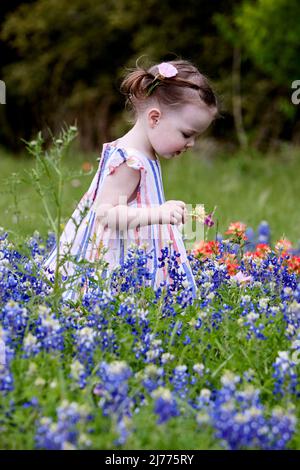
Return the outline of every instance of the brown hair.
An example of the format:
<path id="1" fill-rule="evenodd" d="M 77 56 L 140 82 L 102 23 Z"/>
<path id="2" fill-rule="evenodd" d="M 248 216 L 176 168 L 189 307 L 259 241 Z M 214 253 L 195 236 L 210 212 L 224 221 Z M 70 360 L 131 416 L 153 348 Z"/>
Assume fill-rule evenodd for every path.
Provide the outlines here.
<path id="1" fill-rule="evenodd" d="M 126 108 L 133 111 L 135 115 L 144 109 L 144 105 L 154 98 L 163 106 L 176 108 L 188 103 L 193 103 L 197 102 L 197 95 L 199 98 L 199 104 L 203 103 L 209 107 L 217 109 L 215 117 L 219 117 L 219 109 L 218 100 L 208 80 L 190 61 L 184 60 L 172 60 L 167 63 L 175 66 L 178 71 L 176 76 L 169 78 L 164 78 L 148 97 L 149 89 L 153 86 L 154 80 L 158 73 L 158 63 L 148 68 L 140 67 L 136 62 L 136 68 L 128 70 L 129 72 L 122 81 L 120 88 L 121 93 L 125 95 L 126 99 Z"/>

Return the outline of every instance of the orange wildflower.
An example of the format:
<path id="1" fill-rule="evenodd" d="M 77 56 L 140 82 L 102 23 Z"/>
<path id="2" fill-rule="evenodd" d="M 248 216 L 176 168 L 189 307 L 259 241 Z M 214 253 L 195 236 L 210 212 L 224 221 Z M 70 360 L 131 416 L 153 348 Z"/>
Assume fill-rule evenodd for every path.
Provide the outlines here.
<path id="1" fill-rule="evenodd" d="M 225 264 L 227 268 L 228 274 L 231 276 L 236 275 L 239 267 L 239 264 L 237 260 L 235 255 L 231 253 L 226 253 L 228 254 L 224 255 L 220 262 Z"/>
<path id="2" fill-rule="evenodd" d="M 193 252 L 194 256 L 201 258 L 210 258 L 215 255 L 219 255 L 219 242 L 215 241 L 207 241 L 201 240 L 194 245 Z"/>
<path id="3" fill-rule="evenodd" d="M 88 172 L 92 170 L 93 166 L 90 162 L 86 161 L 82 163 L 82 170 L 86 172 Z"/>
<path id="4" fill-rule="evenodd" d="M 262 243 L 258 244 L 257 243 L 256 250 L 253 252 L 246 252 L 244 256 L 246 257 L 255 258 L 264 258 L 271 252 L 271 248 L 268 244 Z"/>
<path id="5" fill-rule="evenodd" d="M 246 224 L 245 224 L 241 222 L 232 222 L 234 223 L 230 223 L 230 224 L 227 231 L 224 233 L 228 235 L 232 235 L 235 237 L 236 237 L 241 240 L 247 240 L 247 238 L 245 234 L 246 228 Z"/>
<path id="6" fill-rule="evenodd" d="M 297 274 L 298 275 L 300 275 L 300 256 L 292 256 L 291 258 L 287 260 L 287 263 L 289 272 L 293 272 Z"/>
<path id="7" fill-rule="evenodd" d="M 285 256 L 288 255 L 288 249 L 289 251 L 292 247 L 292 243 L 288 240 L 289 239 L 283 238 L 279 240 L 278 240 L 275 245 L 275 251 L 281 255 L 281 256 Z"/>

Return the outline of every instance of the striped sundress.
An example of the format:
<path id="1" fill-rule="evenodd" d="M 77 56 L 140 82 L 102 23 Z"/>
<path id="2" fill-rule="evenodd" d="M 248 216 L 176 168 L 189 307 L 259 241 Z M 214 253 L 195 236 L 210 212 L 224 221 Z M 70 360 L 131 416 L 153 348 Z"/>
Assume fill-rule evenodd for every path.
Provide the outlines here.
<path id="1" fill-rule="evenodd" d="M 179 265 L 179 271 L 186 274 L 185 285 L 192 288 L 193 297 L 196 297 L 196 285 L 180 230 L 175 225 L 167 224 L 155 224 L 127 230 L 126 237 L 119 231 L 103 233 L 101 239 L 97 239 L 97 223 L 95 207 L 95 201 L 100 193 L 106 176 L 113 173 L 118 166 L 124 162 L 130 167 L 140 171 L 140 180 L 136 193 L 136 198 L 129 202 L 128 206 L 138 208 L 164 204 L 165 200 L 160 163 L 158 158 L 154 161 L 135 148 L 124 148 L 118 145 L 116 140 L 108 143 L 104 143 L 97 171 L 89 188 L 82 198 L 65 227 L 60 240 L 60 256 L 67 250 L 69 254 L 75 256 L 76 260 L 86 259 L 92 261 L 99 259 L 100 254 L 109 264 L 109 271 L 122 264 L 126 257 L 127 249 L 133 244 L 141 246 L 147 245 L 146 252 L 152 251 L 152 259 L 148 259 L 148 268 L 152 274 L 150 285 L 156 290 L 162 281 L 172 282 L 168 274 L 166 266 L 160 267 L 158 259 L 161 255 L 161 249 L 167 246 L 171 254 L 175 251 L 181 255 L 177 259 Z M 55 246 L 44 264 L 47 275 L 55 270 L 57 251 Z M 62 274 L 67 276 L 74 274 L 75 265 L 70 261 L 66 261 L 62 267 Z M 76 298 L 74 287 L 69 297 Z M 108 248 L 104 255 L 100 247 Z"/>

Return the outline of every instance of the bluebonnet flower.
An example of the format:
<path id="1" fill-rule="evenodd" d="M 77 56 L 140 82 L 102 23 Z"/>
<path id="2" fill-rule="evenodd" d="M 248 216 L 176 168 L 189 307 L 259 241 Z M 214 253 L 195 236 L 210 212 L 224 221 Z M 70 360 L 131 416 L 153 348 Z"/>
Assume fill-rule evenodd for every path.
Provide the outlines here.
<path id="1" fill-rule="evenodd" d="M 191 344 L 191 339 L 189 335 L 185 335 L 185 338 L 183 342 L 183 345 Z"/>
<path id="2" fill-rule="evenodd" d="M 294 433 L 295 433 L 297 421 L 295 415 L 295 407 L 290 404 L 287 410 L 277 407 L 272 410 L 272 414 L 269 420 L 268 425 L 268 442 L 264 449 L 268 450 L 284 450 L 289 442 L 292 438 Z"/>
<path id="3" fill-rule="evenodd" d="M 48 236 L 46 242 L 46 250 L 48 254 L 49 254 L 51 250 L 55 247 L 56 241 L 55 233 L 53 232 L 48 232 Z"/>
<path id="4" fill-rule="evenodd" d="M 184 326 L 183 321 L 179 320 L 175 321 L 174 319 L 171 323 L 170 321 L 169 330 L 170 330 L 169 335 L 171 336 L 170 345 L 173 345 L 175 342 L 175 335 L 179 337 L 181 337 L 183 328 Z"/>
<path id="5" fill-rule="evenodd" d="M 253 380 L 255 376 L 255 373 L 253 369 L 249 369 L 247 370 L 243 373 L 243 377 L 244 381 L 249 382 L 247 383 L 251 383 Z"/>
<path id="6" fill-rule="evenodd" d="M 294 363 L 297 364 L 299 363 L 300 349 L 300 330 L 297 330 L 297 334 L 295 339 L 291 342 L 291 358 Z"/>
<path id="7" fill-rule="evenodd" d="M 162 318 L 169 317 L 174 317 L 177 315 L 176 306 L 176 301 L 173 294 L 173 291 L 170 286 L 166 284 L 166 280 L 160 283 L 160 287 L 156 289 L 155 294 L 155 298 L 153 303 L 160 305 L 161 313 Z"/>
<path id="8" fill-rule="evenodd" d="M 295 287 L 294 291 L 293 289 L 294 300 L 297 300 L 295 301 L 300 302 L 300 281 Z"/>
<path id="9" fill-rule="evenodd" d="M 64 347 L 64 339 L 63 335 L 64 329 L 57 318 L 55 314 L 51 312 L 50 308 L 44 305 L 39 305 L 37 310 L 38 316 L 33 329 L 34 335 L 41 344 L 42 349 L 46 350 L 48 352 L 54 350 L 63 351 Z"/>
<path id="10" fill-rule="evenodd" d="M 158 416 L 157 424 L 161 424 L 167 422 L 170 418 L 178 416 L 180 414 L 176 400 L 169 389 L 163 387 L 159 387 L 152 392 L 152 396 L 155 400 L 154 407 L 154 411 Z"/>
<path id="11" fill-rule="evenodd" d="M 99 334 L 94 329 L 90 327 L 85 326 L 78 330 L 75 335 L 76 347 L 76 356 L 81 363 L 84 364 L 87 373 L 89 374 L 94 366 L 94 362 L 93 358 L 95 350 L 98 344 L 98 340 Z"/>
<path id="12" fill-rule="evenodd" d="M 69 375 L 72 379 L 76 381 L 80 388 L 84 388 L 86 386 L 87 382 L 87 378 L 89 375 L 84 365 L 76 359 L 71 363 L 70 368 L 70 375 Z"/>
<path id="13" fill-rule="evenodd" d="M 154 335 L 153 334 L 149 335 L 149 348 L 146 352 L 146 356 L 145 363 L 154 362 L 160 358 L 164 351 L 162 347 L 162 340 L 160 339 L 154 339 Z"/>
<path id="14" fill-rule="evenodd" d="M 191 327 L 197 330 L 201 328 L 203 324 L 203 318 L 202 314 L 197 314 L 199 315 L 195 318 L 192 318 L 188 323 Z"/>
<path id="15" fill-rule="evenodd" d="M 210 369 L 203 364 L 204 363 L 197 363 L 193 365 L 193 374 L 191 377 L 190 384 L 193 385 L 199 383 L 199 380 L 203 379 L 204 377 L 210 373 Z"/>
<path id="16" fill-rule="evenodd" d="M 14 382 L 13 377 L 8 367 L 0 363 L 0 391 L 6 393 L 12 391 L 14 388 Z"/>
<path id="17" fill-rule="evenodd" d="M 245 243 L 245 246 L 247 250 L 251 251 L 255 249 L 256 243 L 255 234 L 254 230 L 250 227 L 247 227 L 245 233 L 247 239 Z"/>
<path id="18" fill-rule="evenodd" d="M 90 445 L 92 443 L 81 438 L 80 431 L 80 424 L 88 422 L 92 418 L 87 407 L 74 402 L 69 403 L 65 400 L 57 409 L 57 420 L 55 423 L 52 418 L 44 417 L 38 420 L 35 439 L 36 443 L 36 448 L 48 450 L 76 450 L 79 442 L 83 440 L 85 445 L 83 447 Z"/>
<path id="19" fill-rule="evenodd" d="M 86 318 L 82 311 L 77 308 L 72 307 L 66 303 L 62 301 L 60 303 L 58 316 L 60 324 L 65 331 L 69 331 L 73 333 L 82 327 L 82 324 L 86 322 Z"/>
<path id="20" fill-rule="evenodd" d="M 17 302 L 28 302 L 31 297 L 34 296 L 43 298 L 49 291 L 47 284 L 45 284 L 39 274 L 39 264 L 41 258 L 35 260 L 34 258 L 31 259 L 15 250 L 13 244 L 9 243 L 6 237 L 0 241 L 0 302 L 4 303 L 10 300 L 13 300 Z M 38 257 L 41 255 L 35 255 Z"/>
<path id="21" fill-rule="evenodd" d="M 161 357 L 161 364 L 163 364 L 163 365 L 168 363 L 174 360 L 175 358 L 174 354 L 168 353 L 163 353 Z"/>
<path id="22" fill-rule="evenodd" d="M 149 393 L 161 386 L 164 386 L 164 369 L 153 364 L 149 364 L 141 371 L 136 374 L 137 378 L 140 378 L 143 385 Z"/>
<path id="23" fill-rule="evenodd" d="M 205 369 L 205 367 L 203 363 L 197 363 L 193 365 L 193 371 L 197 373 L 200 377 L 203 377 Z"/>
<path id="24" fill-rule="evenodd" d="M 145 357 L 151 346 L 151 342 L 152 340 L 150 322 L 148 317 L 149 313 L 148 309 L 143 308 L 139 306 L 138 299 L 135 299 L 132 295 L 124 297 L 124 294 L 121 294 L 119 300 L 121 302 L 116 313 L 117 316 L 122 318 L 123 321 L 130 326 L 131 333 L 134 338 L 133 350 L 136 358 Z"/>
<path id="25" fill-rule="evenodd" d="M 111 291 L 107 288 L 99 288 L 91 289 L 83 295 L 82 300 L 82 304 L 90 313 L 94 313 L 97 307 L 96 313 L 100 314 L 99 313 L 105 310 L 108 310 L 108 312 L 112 312 L 116 304 L 116 300 Z"/>
<path id="26" fill-rule="evenodd" d="M 9 340 L 13 346 L 17 347 L 16 346 L 22 342 L 25 331 L 28 321 L 28 312 L 26 308 L 20 305 L 16 302 L 11 300 L 6 303 L 0 314 L 0 320 L 4 328 L 8 331 Z"/>
<path id="27" fill-rule="evenodd" d="M 288 339 L 291 339 L 295 334 L 300 327 L 300 303 L 296 299 L 291 302 L 284 300 L 282 304 L 283 317 L 287 325 L 287 328 L 286 335 Z"/>
<path id="28" fill-rule="evenodd" d="M 199 397 L 197 399 L 197 407 L 202 410 L 204 409 L 208 411 L 209 410 L 211 409 L 212 403 L 211 399 L 212 395 L 212 392 L 208 389 L 204 388 L 202 389 L 201 389 Z"/>
<path id="29" fill-rule="evenodd" d="M 125 444 L 129 435 L 130 435 L 133 430 L 132 424 L 132 420 L 126 415 L 121 415 L 116 424 L 116 430 L 118 433 L 118 437 L 114 442 L 115 445 L 118 446 Z"/>
<path id="30" fill-rule="evenodd" d="M 99 404 L 103 410 L 104 415 L 108 415 L 111 413 L 129 411 L 128 405 L 130 405 L 127 395 L 128 393 L 128 379 L 132 376 L 132 371 L 125 361 L 114 361 L 110 363 L 102 362 L 96 375 L 102 380 L 96 385 L 93 392 L 103 398 L 99 401 Z"/>
<path id="31" fill-rule="evenodd" d="M 189 305 L 193 305 L 192 304 L 194 300 L 193 288 L 191 287 L 187 288 L 187 287 L 183 289 L 182 290 L 176 297 L 177 303 L 179 305 L 184 309 Z M 184 285 L 185 286 L 186 286 L 185 282 Z"/>
<path id="32" fill-rule="evenodd" d="M 275 408 L 270 418 L 266 417 L 267 413 L 260 400 L 260 392 L 251 385 L 246 385 L 241 390 L 242 379 L 238 376 L 228 371 L 221 377 L 222 388 L 216 391 L 214 398 L 208 394 L 199 397 L 198 404 L 200 415 L 204 413 L 207 421 L 207 416 L 209 416 L 210 422 L 216 430 L 216 436 L 227 448 L 232 449 L 256 448 L 261 449 L 284 449 L 294 433 L 295 429 L 296 418 L 291 410 L 278 412 Z M 279 432 L 284 432 L 284 437 L 278 442 Z"/>
<path id="33" fill-rule="evenodd" d="M 6 238 L 7 240 L 8 234 L 4 229 L 3 227 L 0 227 L 0 242 L 3 242 Z"/>
<path id="34" fill-rule="evenodd" d="M 24 353 L 23 356 L 24 358 L 28 358 L 36 355 L 41 351 L 42 347 L 42 345 L 40 341 L 38 341 L 37 337 L 33 335 L 29 332 L 25 337 L 23 343 L 23 349 Z"/>
<path id="35" fill-rule="evenodd" d="M 3 329 L 1 325 L 0 326 L 0 363 L 1 365 L 5 365 L 7 361 L 6 356 L 6 338 L 7 332 Z"/>
<path id="36" fill-rule="evenodd" d="M 31 399 L 23 403 L 22 406 L 24 408 L 31 408 L 31 407 L 35 408 L 39 406 L 39 402 L 38 398 L 34 397 L 31 398 Z"/>
<path id="37" fill-rule="evenodd" d="M 270 237 L 271 237 L 270 227 L 268 223 L 269 222 L 263 221 L 259 224 L 257 231 L 257 243 L 265 243 L 269 245 L 270 245 L 271 241 Z"/>
<path id="38" fill-rule="evenodd" d="M 123 263 L 118 267 L 114 269 L 111 275 L 110 286 L 114 294 L 114 295 L 119 292 L 130 292 L 137 293 L 141 287 L 147 286 L 151 286 L 151 281 L 153 277 L 153 273 L 150 272 L 148 265 L 148 259 L 153 259 L 152 250 L 147 253 L 146 248 L 139 248 L 138 245 L 133 244 L 128 248 L 126 257 Z"/>
<path id="39" fill-rule="evenodd" d="M 173 386 L 174 392 L 174 394 L 179 396 L 181 399 L 185 399 L 188 393 L 189 375 L 187 371 L 187 366 L 185 365 L 178 365 L 180 366 L 176 366 L 171 377 L 170 376 L 170 381 Z"/>
<path id="40" fill-rule="evenodd" d="M 226 266 L 224 264 L 220 264 L 218 260 L 208 259 L 201 263 L 199 260 L 194 261 L 190 260 L 195 279 L 198 287 L 199 297 L 202 301 L 200 305 L 201 308 L 205 308 L 214 298 L 217 290 L 222 284 L 226 282 L 229 277 Z"/>
<path id="41" fill-rule="evenodd" d="M 200 394 L 197 398 L 194 407 L 197 411 L 196 419 L 197 423 L 201 426 L 204 424 L 211 424 L 211 419 L 210 417 L 212 410 L 213 403 L 211 399 L 212 395 L 212 393 L 209 389 L 205 388 L 201 389 Z"/>
<path id="42" fill-rule="evenodd" d="M 98 404 L 102 411 L 104 416 L 114 416 L 116 420 L 116 428 L 119 434 L 119 438 L 116 443 L 117 444 L 124 443 L 127 437 L 127 432 L 129 428 L 128 421 L 132 415 L 133 401 L 128 395 L 129 391 L 128 380 L 132 375 L 131 368 L 127 365 L 125 361 L 115 361 L 110 363 L 102 362 L 96 375 L 100 378 L 100 382 L 95 385 L 93 392 L 95 395 L 100 397 Z M 126 426 L 123 425 L 127 422 Z"/>
<path id="43" fill-rule="evenodd" d="M 239 318 L 238 323 L 248 328 L 247 335 L 246 337 L 249 341 L 253 336 L 254 335 L 256 339 L 265 340 L 268 338 L 263 334 L 264 328 L 265 330 L 265 325 L 262 323 L 257 324 L 257 321 L 260 321 L 261 318 L 259 314 L 253 311 L 251 311 L 246 315 L 245 319 L 240 319 Z"/>
<path id="44" fill-rule="evenodd" d="M 279 395 L 284 396 L 289 393 L 294 394 L 300 396 L 299 392 L 297 392 L 298 380 L 298 376 L 296 368 L 296 363 L 292 359 L 288 351 L 279 351 L 275 363 L 273 363 L 274 372 L 272 376 L 275 378 L 274 393 Z"/>
<path id="45" fill-rule="evenodd" d="M 46 246 L 44 245 L 44 241 L 39 232 L 35 231 L 31 237 L 27 240 L 25 244 L 30 248 L 31 252 L 31 257 L 36 259 L 36 255 L 40 255 L 43 258 L 46 252 Z"/>
<path id="46" fill-rule="evenodd" d="M 279 306 L 271 304 L 271 298 L 267 297 L 263 297 L 259 298 L 258 302 L 249 295 L 245 295 L 241 297 L 241 302 L 240 304 L 242 308 L 241 315 L 242 315 L 238 320 L 238 324 L 247 328 L 247 339 L 249 340 L 254 337 L 261 340 L 267 340 L 266 331 L 268 326 L 274 323 L 274 318 L 281 316 L 281 310 Z"/>
<path id="47" fill-rule="evenodd" d="M 176 252 L 176 249 L 172 250 L 170 245 L 170 248 L 166 246 L 161 251 L 161 255 L 158 259 L 159 263 L 159 268 L 166 266 L 168 274 L 171 280 L 169 287 L 170 292 L 176 292 L 181 290 L 185 288 L 187 284 L 186 283 L 187 277 L 186 273 L 180 272 L 179 265 L 177 258 L 180 257 L 180 253 Z"/>
<path id="48" fill-rule="evenodd" d="M 282 301 L 289 301 L 293 300 L 293 296 L 294 290 L 290 287 L 285 287 L 281 290 L 280 295 L 280 297 Z"/>

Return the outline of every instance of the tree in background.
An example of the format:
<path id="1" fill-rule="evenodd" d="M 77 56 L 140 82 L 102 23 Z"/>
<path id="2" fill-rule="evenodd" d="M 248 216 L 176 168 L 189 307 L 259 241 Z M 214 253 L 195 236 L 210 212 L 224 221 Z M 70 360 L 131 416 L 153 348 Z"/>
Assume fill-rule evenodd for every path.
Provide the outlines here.
<path id="1" fill-rule="evenodd" d="M 95 2 L 91 0 L 75 0 L 71 3 L 66 0 L 37 0 L 30 5 L 23 4 L 8 16 L 2 27 L 1 37 L 18 58 L 3 69 L 5 79 L 9 85 L 7 93 L 15 93 L 16 101 L 29 103 L 33 114 L 27 121 L 28 129 L 33 135 L 40 128 L 44 129 L 48 126 L 55 132 L 60 128 L 62 121 L 71 122 L 77 119 L 80 135 L 81 146 L 85 149 L 99 148 L 100 141 L 110 139 L 114 125 L 126 125 L 120 116 L 124 104 L 118 92 L 118 86 L 125 67 L 132 67 L 140 55 L 147 55 L 150 61 L 166 60 L 178 55 L 194 61 L 204 73 L 213 76 L 213 72 L 216 68 L 211 59 L 211 48 L 219 52 L 214 55 L 217 64 L 226 61 L 227 51 L 218 47 L 217 29 L 212 21 L 215 8 L 226 8 L 225 0 L 220 0 L 212 4 L 203 0 L 171 1 L 145 0 L 141 9 L 141 2 L 136 0 L 108 0 L 104 2 Z"/>
<path id="2" fill-rule="evenodd" d="M 84 149 L 99 147 L 99 142 L 108 136 L 115 107 L 118 101 L 116 77 L 116 72 L 122 63 L 127 61 L 128 50 L 126 46 L 130 40 L 130 32 L 118 29 L 113 22 L 115 1 L 97 2 L 91 0 L 39 0 L 31 4 L 23 4 L 7 17 L 1 32 L 1 37 L 16 53 L 18 60 L 4 67 L 4 77 L 8 84 L 8 92 L 17 95 L 20 101 L 25 100 L 35 112 L 29 125 L 33 134 L 39 129 L 51 128 L 55 134 L 60 128 L 63 121 L 72 122 L 76 119 L 80 130 L 81 145 Z"/>
<path id="3" fill-rule="evenodd" d="M 241 84 L 243 99 L 243 111 L 248 132 L 252 137 L 252 143 L 257 147 L 264 148 L 266 144 L 276 145 L 276 140 L 280 137 L 291 139 L 300 144 L 299 108 L 292 103 L 291 98 L 292 91 L 291 86 L 293 81 L 300 78 L 300 64 L 299 60 L 300 48 L 300 4 L 298 0 L 259 0 L 253 1 L 245 0 L 235 8 L 232 16 L 216 15 L 215 20 L 224 39 L 233 46 L 237 64 L 233 62 L 233 79 L 240 66 Z"/>
<path id="4" fill-rule="evenodd" d="M 118 129 L 127 127 L 122 113 L 123 102 L 118 91 L 119 84 L 126 67 L 134 66 L 137 58 L 143 56 L 145 65 L 179 56 L 193 61 L 203 73 L 209 76 L 221 98 L 226 118 L 216 125 L 213 131 L 215 136 L 246 147 L 250 144 L 263 148 L 281 138 L 297 138 L 297 107 L 290 102 L 292 80 L 299 78 L 297 57 L 300 41 L 298 1 L 294 0 L 259 0 L 255 1 L 241 0 L 234 2 L 198 0 L 143 0 L 110 0 L 96 2 L 92 0 L 35 0 L 29 4 L 25 2 L 7 15 L 0 32 L 0 37 L 14 58 L 2 68 L 2 77 L 7 83 L 8 102 L 13 97 L 15 114 L 20 108 L 25 115 L 21 125 L 17 115 L 8 128 L 0 130 L 10 142 L 12 136 L 25 137 L 49 126 L 55 134 L 64 122 L 77 121 L 80 133 L 80 143 L 83 149 L 98 149 L 101 142 L 109 140 Z"/>

